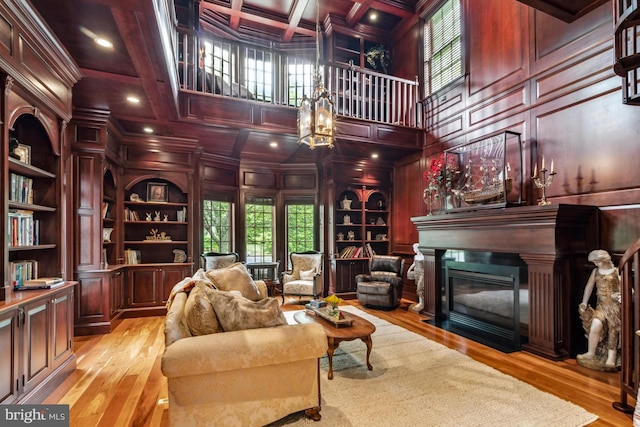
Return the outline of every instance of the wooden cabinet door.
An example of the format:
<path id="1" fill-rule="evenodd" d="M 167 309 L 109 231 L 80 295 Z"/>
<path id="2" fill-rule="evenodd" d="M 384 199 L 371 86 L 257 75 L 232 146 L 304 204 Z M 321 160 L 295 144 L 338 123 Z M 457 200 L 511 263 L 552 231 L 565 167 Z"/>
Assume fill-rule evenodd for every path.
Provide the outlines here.
<path id="1" fill-rule="evenodd" d="M 178 265 L 174 266 L 164 266 L 158 270 L 161 277 L 160 282 L 162 285 L 161 300 L 157 302 L 160 304 L 165 304 L 167 301 L 171 291 L 175 285 L 188 275 L 189 275 L 189 267 L 182 265 Z"/>
<path id="2" fill-rule="evenodd" d="M 145 267 L 137 267 L 128 269 L 128 278 L 127 282 L 129 295 L 128 302 L 128 307 L 142 307 L 155 306 L 160 299 L 157 292 L 159 291 L 157 281 L 158 280 L 157 267 L 151 266 Z"/>
<path id="3" fill-rule="evenodd" d="M 52 347 L 50 330 L 52 320 L 50 298 L 37 300 L 24 306 L 24 318 L 22 350 L 22 376 L 21 380 L 23 392 L 27 393 L 36 386 L 48 376 L 52 370 L 51 363 L 52 359 L 51 355 Z"/>
<path id="4" fill-rule="evenodd" d="M 19 320 L 19 311 L 17 308 L 0 314 L 0 359 L 2 362 L 0 364 L 0 403 L 5 404 L 9 404 L 13 403 L 17 400 L 19 388 L 19 364 L 18 360 L 19 354 L 19 340 L 18 336 L 19 330 L 18 326 Z"/>
<path id="5" fill-rule="evenodd" d="M 367 267 L 368 259 L 357 260 L 356 259 L 345 261 L 340 261 L 336 263 L 336 292 L 341 293 L 356 292 L 356 275 L 366 273 L 367 271 Z"/>
<path id="6" fill-rule="evenodd" d="M 109 285 L 110 293 L 110 313 L 112 319 L 124 306 L 125 293 L 124 292 L 124 276 L 122 270 L 118 270 L 112 272 L 110 276 L 110 287 Z"/>
<path id="7" fill-rule="evenodd" d="M 52 345 L 52 369 L 54 369 L 67 359 L 73 352 L 73 289 L 69 288 L 54 295 L 51 301 L 52 327 L 52 333 L 51 337 Z"/>

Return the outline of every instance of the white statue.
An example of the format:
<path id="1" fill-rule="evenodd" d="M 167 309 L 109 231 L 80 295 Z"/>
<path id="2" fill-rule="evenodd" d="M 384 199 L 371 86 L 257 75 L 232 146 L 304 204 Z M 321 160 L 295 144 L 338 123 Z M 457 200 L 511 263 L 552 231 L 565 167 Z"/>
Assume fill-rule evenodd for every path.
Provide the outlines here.
<path id="1" fill-rule="evenodd" d="M 348 199 L 346 195 L 345 194 L 344 198 L 341 203 L 342 205 L 342 209 L 346 210 L 350 210 L 351 208 L 351 206 L 352 200 Z"/>
<path id="2" fill-rule="evenodd" d="M 154 221 L 161 221 L 160 211 L 155 211 Z"/>
<path id="3" fill-rule="evenodd" d="M 415 312 L 420 312 L 424 307 L 424 256 L 419 249 L 419 243 L 413 243 L 413 249 L 415 253 L 414 261 L 407 271 L 407 278 L 415 280 L 416 286 L 416 291 L 418 298 L 418 302 L 410 306 L 410 309 Z"/>
<path id="4" fill-rule="evenodd" d="M 605 250 L 594 250 L 588 255 L 588 260 L 596 265 L 591 274 L 586 284 L 581 304 L 578 309 L 588 341 L 588 349 L 586 353 L 577 355 L 577 363 L 588 368 L 603 371 L 615 371 L 619 363 L 619 354 L 621 322 L 621 291 L 620 276 L 617 268 L 613 264 L 610 256 Z M 595 285 L 596 289 L 596 307 L 592 308 L 588 304 Z"/>

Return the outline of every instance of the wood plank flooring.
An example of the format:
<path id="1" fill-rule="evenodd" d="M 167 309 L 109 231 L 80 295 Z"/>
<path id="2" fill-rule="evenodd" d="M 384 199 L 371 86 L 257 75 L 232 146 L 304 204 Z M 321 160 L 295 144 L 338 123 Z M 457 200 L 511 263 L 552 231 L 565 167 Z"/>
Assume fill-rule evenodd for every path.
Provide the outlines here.
<path id="1" fill-rule="evenodd" d="M 75 338 L 75 351 L 78 357 L 77 368 L 48 398 L 44 403 L 59 404 L 70 404 L 71 427 L 103 426 L 108 427 L 134 426 L 163 427 L 168 426 L 167 383 L 160 370 L 160 362 L 164 346 L 163 324 L 164 316 L 132 319 L 124 319 L 111 334 Z M 591 426 L 632 426 L 631 414 L 624 414 L 612 408 L 611 403 L 619 399 L 618 374 L 593 371 L 577 365 L 574 359 L 558 362 L 553 362 L 525 352 L 503 353 L 422 322 L 425 317 L 408 310 L 409 302 L 404 300 L 400 307 L 392 311 L 369 310 L 362 307 L 355 300 L 348 303 L 445 345 L 532 385 L 574 403 L 599 416 Z M 284 311 L 303 308 L 295 298 L 283 306 Z M 635 401 L 629 398 L 629 404 L 635 405 Z"/>

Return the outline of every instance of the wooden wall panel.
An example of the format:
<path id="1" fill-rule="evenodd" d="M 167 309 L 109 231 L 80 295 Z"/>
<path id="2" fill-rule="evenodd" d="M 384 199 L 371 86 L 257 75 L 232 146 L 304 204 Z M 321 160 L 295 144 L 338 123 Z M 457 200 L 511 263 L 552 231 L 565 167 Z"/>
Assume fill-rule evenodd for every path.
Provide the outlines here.
<path id="1" fill-rule="evenodd" d="M 509 0 L 494 0 L 490 2 L 493 7 L 487 7 L 487 2 L 468 2 L 468 12 L 465 16 L 470 32 L 473 36 L 468 38 L 468 46 L 469 94 L 474 97 L 483 97 L 482 92 L 496 86 L 503 87 L 523 79 L 528 64 L 527 35 L 528 24 L 526 7 L 520 3 Z"/>
<path id="2" fill-rule="evenodd" d="M 555 185 L 549 187 L 547 193 L 549 197 L 585 193 L 604 192 L 638 185 L 640 181 L 640 169 L 638 169 L 636 155 L 611 155 L 615 152 L 624 153 L 637 152 L 637 138 L 638 126 L 628 126 L 626 112 L 631 108 L 620 103 L 619 93 L 612 92 L 596 98 L 588 98 L 577 104 L 561 105 L 562 99 L 534 111 L 538 144 L 538 158 L 544 155 L 547 160 L 554 159 L 557 173 Z M 557 107 L 551 110 L 546 110 L 550 107 Z"/>

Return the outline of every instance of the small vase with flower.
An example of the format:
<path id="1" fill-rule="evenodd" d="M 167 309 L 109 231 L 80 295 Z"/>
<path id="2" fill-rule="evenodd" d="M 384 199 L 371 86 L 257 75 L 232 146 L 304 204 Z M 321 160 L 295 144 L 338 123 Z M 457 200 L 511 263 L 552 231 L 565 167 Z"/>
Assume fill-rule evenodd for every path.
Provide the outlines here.
<path id="1" fill-rule="evenodd" d="M 330 317 L 331 316 L 339 317 L 339 310 L 338 306 L 343 300 L 343 299 L 334 294 L 333 294 L 324 298 L 328 305 L 327 309 L 327 313 Z"/>

